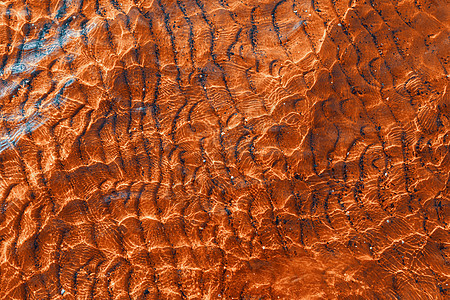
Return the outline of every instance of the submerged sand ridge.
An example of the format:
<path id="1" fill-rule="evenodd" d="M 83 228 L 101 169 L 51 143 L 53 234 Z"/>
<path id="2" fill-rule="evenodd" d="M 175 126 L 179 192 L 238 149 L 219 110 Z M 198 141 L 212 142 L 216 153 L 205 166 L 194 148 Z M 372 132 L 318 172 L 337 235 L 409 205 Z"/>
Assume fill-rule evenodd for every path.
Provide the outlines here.
<path id="1" fill-rule="evenodd" d="M 446 1 L 183 1 L 81 1 L 31 1 L 1 1 L 0 6 L 0 265 L 0 299 L 448 299 L 449 290 L 449 209 L 450 127 L 448 7 Z"/>

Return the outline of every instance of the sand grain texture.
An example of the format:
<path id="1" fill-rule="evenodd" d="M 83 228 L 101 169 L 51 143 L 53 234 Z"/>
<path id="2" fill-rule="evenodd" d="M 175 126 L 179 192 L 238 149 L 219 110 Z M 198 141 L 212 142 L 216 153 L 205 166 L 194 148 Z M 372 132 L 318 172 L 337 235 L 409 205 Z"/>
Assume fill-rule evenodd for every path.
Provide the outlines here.
<path id="1" fill-rule="evenodd" d="M 302 1 L 168 0 L 15 0 L 0 3 L 0 299 L 449 299 L 450 263 L 449 213 L 450 181 L 449 10 L 447 0 Z"/>

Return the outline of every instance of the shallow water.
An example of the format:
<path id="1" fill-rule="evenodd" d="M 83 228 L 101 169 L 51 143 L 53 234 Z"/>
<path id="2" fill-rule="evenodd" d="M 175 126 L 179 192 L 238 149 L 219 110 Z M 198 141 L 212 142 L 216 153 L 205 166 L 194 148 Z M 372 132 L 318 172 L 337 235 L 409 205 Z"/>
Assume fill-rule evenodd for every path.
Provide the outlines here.
<path id="1" fill-rule="evenodd" d="M 127 0 L 0 1 L 0 299 L 447 299 L 449 295 L 450 100 L 449 93 L 449 13 L 447 1 L 343 1 Z"/>

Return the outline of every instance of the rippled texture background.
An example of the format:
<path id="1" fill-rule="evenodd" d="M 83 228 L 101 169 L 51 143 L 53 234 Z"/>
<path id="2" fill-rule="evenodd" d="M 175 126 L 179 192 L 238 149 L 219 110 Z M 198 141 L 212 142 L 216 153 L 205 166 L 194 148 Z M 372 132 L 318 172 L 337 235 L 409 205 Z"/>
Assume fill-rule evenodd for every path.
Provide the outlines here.
<path id="1" fill-rule="evenodd" d="M 319 0 L 245 1 L 229 0 L 14 0 L 0 3 L 0 299 L 449 299 L 450 267 L 449 208 L 450 186 L 449 8 L 446 0 L 363 1 Z"/>

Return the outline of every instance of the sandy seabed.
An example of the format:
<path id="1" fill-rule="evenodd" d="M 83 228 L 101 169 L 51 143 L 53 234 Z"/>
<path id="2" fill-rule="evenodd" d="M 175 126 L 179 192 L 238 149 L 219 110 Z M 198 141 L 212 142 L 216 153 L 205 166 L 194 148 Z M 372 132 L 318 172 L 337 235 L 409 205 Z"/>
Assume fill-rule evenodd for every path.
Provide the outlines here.
<path id="1" fill-rule="evenodd" d="M 0 299 L 450 299 L 450 185 L 449 6 L 446 0 L 363 1 L 319 0 L 243 1 L 229 0 L 17 0 L 0 2 Z"/>

